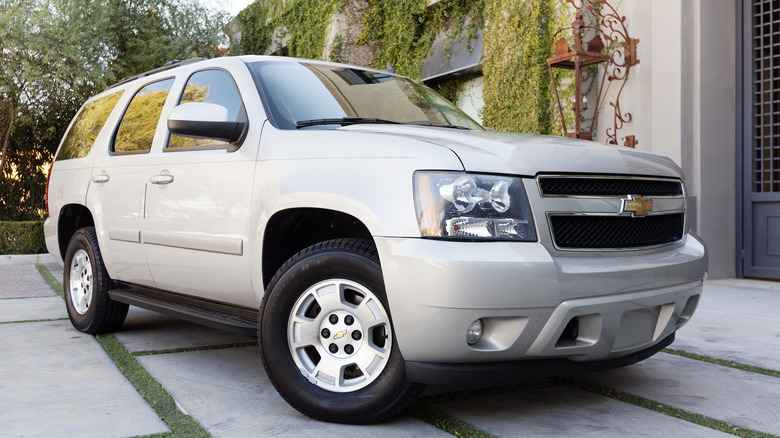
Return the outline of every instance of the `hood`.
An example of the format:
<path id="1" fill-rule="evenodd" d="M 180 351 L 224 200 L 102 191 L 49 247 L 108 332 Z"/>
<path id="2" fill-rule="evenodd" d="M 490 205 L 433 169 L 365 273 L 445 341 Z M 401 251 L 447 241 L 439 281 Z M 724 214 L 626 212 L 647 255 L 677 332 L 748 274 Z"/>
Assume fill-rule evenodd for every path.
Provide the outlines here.
<path id="1" fill-rule="evenodd" d="M 633 175 L 682 178 L 682 171 L 671 159 L 618 146 L 612 146 L 590 141 L 551 136 L 459 130 L 454 129 L 404 125 L 374 125 L 363 124 L 348 126 L 340 129 L 396 136 L 438 145 L 452 150 L 460 159 L 466 171 L 531 176 L 541 173 L 587 173 Z"/>

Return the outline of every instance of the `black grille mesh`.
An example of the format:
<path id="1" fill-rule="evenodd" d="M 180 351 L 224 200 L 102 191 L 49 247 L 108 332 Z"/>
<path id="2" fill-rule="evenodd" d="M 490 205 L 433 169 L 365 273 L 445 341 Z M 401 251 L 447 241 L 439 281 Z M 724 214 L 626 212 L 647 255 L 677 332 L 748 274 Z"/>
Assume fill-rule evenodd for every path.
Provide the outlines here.
<path id="1" fill-rule="evenodd" d="M 544 195 L 594 196 L 621 196 L 626 195 L 663 196 L 682 196 L 682 185 L 680 181 L 674 181 L 630 179 L 590 178 L 568 178 L 544 177 L 539 179 L 540 188 Z"/>
<path id="2" fill-rule="evenodd" d="M 560 248 L 583 249 L 616 248 L 636 248 L 670 243 L 682 239 L 684 232 L 684 213 L 667 215 L 651 216 L 636 218 L 625 216 L 551 216 L 550 221 L 556 246 Z"/>

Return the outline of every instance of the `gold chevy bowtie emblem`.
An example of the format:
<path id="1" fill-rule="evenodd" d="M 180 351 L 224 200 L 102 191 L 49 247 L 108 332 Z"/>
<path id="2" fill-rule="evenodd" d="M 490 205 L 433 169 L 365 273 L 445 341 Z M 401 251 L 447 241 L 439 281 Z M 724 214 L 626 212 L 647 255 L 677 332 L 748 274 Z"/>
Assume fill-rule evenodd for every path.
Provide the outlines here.
<path id="1" fill-rule="evenodd" d="M 653 209 L 653 201 L 650 199 L 646 199 L 642 196 L 630 195 L 626 198 L 621 199 L 621 204 L 620 213 L 629 212 L 634 216 L 644 216 Z"/>
<path id="2" fill-rule="evenodd" d="M 344 337 L 347 333 L 347 330 L 343 330 L 335 334 L 333 338 L 335 340 L 337 340 Z"/>

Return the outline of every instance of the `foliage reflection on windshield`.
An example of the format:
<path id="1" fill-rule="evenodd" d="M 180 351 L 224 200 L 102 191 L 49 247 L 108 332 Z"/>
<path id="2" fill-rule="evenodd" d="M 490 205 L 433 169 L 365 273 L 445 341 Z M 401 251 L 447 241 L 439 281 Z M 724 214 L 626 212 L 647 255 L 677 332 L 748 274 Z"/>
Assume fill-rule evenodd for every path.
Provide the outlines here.
<path id="1" fill-rule="evenodd" d="M 354 117 L 382 119 L 404 123 L 424 125 L 452 125 L 480 130 L 484 129 L 455 106 L 432 90 L 410 79 L 381 72 L 348 67 L 289 61 L 265 62 L 261 61 L 250 64 L 259 79 L 275 122 L 281 129 L 295 129 L 297 122 L 309 120 Z"/>

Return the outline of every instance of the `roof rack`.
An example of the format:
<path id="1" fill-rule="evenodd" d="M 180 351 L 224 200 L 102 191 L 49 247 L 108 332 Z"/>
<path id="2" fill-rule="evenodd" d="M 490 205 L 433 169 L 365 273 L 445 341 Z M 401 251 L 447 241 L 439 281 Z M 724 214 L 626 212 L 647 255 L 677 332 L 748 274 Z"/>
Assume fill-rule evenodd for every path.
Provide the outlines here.
<path id="1" fill-rule="evenodd" d="M 139 78 L 145 77 L 153 74 L 171 69 L 182 66 L 206 60 L 206 58 L 200 57 L 194 57 L 183 61 L 177 60 L 170 61 L 166 63 L 162 66 L 134 76 L 129 76 L 122 79 L 107 88 L 110 89 Z"/>

